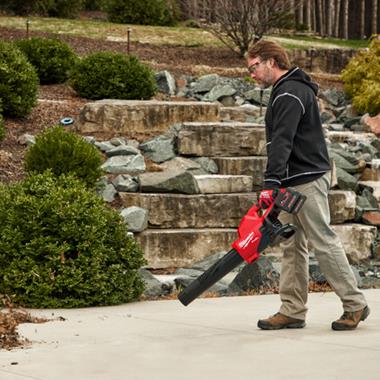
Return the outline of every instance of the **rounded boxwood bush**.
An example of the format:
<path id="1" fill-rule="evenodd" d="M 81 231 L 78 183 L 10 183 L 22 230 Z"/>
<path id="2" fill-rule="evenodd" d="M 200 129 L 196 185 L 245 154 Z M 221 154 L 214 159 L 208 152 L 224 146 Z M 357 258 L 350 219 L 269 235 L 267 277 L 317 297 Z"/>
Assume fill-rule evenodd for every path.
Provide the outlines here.
<path id="1" fill-rule="evenodd" d="M 137 24 L 144 25 L 148 25 L 171 26 L 176 24 L 178 8 L 174 1 L 166 0 L 147 0 L 143 1 L 139 0 L 109 0 L 106 3 L 105 8 L 107 12 L 109 20 L 116 23 Z"/>
<path id="2" fill-rule="evenodd" d="M 359 113 L 369 113 L 373 115 L 380 113 L 380 104 L 379 100 L 380 90 L 380 40 L 373 40 L 367 51 L 363 51 L 350 60 L 350 61 L 346 67 L 342 72 L 342 78 L 344 82 L 344 87 L 349 96 L 352 97 L 353 104 Z"/>
<path id="3" fill-rule="evenodd" d="M 32 39 L 19 40 L 16 44 L 19 49 L 27 56 L 28 60 L 35 68 L 41 83 L 42 84 L 64 83 L 67 79 L 69 70 L 77 63 L 77 57 L 69 46 L 65 43 L 57 39 L 31 38 Z"/>
<path id="4" fill-rule="evenodd" d="M 31 110 L 37 101 L 38 77 L 34 68 L 27 60 L 24 54 L 13 44 L 0 41 L 0 98 L 2 102 L 4 115 L 19 117 L 27 115 Z"/>
<path id="5" fill-rule="evenodd" d="M 25 168 L 28 173 L 35 172 L 42 173 L 49 168 L 55 176 L 59 176 L 65 173 L 71 173 L 81 180 L 89 187 L 94 187 L 96 183 L 103 173 L 100 167 L 102 163 L 102 157 L 97 148 L 73 132 L 64 130 L 62 126 L 58 126 L 46 130 L 41 134 L 36 136 L 35 144 L 30 147 L 25 156 Z"/>
<path id="6" fill-rule="evenodd" d="M 0 184 L 0 294 L 11 296 L 13 301 L 19 305 L 40 308 L 78 307 L 119 304 L 139 298 L 143 290 L 143 284 L 138 272 L 139 268 L 145 263 L 141 249 L 127 233 L 127 228 L 120 215 L 104 203 L 93 191 L 87 190 L 83 183 L 71 175 L 56 177 L 48 170 L 45 173 L 31 176 L 21 183 L 6 186 Z"/>
<path id="7" fill-rule="evenodd" d="M 81 60 L 73 69 L 70 73 L 70 77 L 69 82 L 76 92 L 82 97 L 95 100 L 108 98 L 119 99 L 149 99 L 156 94 L 156 82 L 152 70 L 143 64 L 134 56 L 126 56 L 119 53 L 101 52 L 92 54 Z"/>

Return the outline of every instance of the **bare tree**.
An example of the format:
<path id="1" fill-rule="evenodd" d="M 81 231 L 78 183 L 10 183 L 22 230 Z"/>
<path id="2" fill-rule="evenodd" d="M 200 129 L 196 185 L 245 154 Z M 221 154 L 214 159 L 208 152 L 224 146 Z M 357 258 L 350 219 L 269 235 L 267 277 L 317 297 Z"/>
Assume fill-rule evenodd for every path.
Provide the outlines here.
<path id="1" fill-rule="evenodd" d="M 237 1 L 233 0 L 218 0 L 217 5 L 214 10 L 214 20 L 207 19 L 204 27 L 213 34 L 229 48 L 243 57 L 251 44 L 256 41 L 262 38 L 264 34 L 273 28 L 283 26 L 285 22 L 289 21 L 290 9 L 291 0 L 241 0 Z"/>

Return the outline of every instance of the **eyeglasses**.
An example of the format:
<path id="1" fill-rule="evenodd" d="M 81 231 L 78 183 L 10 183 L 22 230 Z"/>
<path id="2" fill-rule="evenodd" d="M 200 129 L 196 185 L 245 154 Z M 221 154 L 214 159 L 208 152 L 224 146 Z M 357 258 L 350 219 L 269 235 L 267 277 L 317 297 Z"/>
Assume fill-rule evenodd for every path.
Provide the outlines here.
<path id="1" fill-rule="evenodd" d="M 248 71 L 250 74 L 255 73 L 255 72 L 260 64 L 266 61 L 259 61 L 261 62 L 257 62 L 253 64 L 248 67 Z"/>

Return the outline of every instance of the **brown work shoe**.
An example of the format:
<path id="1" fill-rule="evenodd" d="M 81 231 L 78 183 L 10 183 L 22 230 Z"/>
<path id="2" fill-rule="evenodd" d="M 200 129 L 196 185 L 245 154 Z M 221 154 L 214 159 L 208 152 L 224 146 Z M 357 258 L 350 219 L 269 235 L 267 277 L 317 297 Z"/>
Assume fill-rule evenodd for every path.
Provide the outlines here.
<path id="1" fill-rule="evenodd" d="M 286 328 L 302 328 L 305 326 L 305 322 L 306 321 L 289 317 L 288 317 L 278 312 L 274 315 L 268 318 L 269 319 L 259 320 L 257 326 L 262 329 L 267 330 L 274 330 Z"/>
<path id="2" fill-rule="evenodd" d="M 370 312 L 370 310 L 368 306 L 366 306 L 366 307 L 357 311 L 351 312 L 345 311 L 341 317 L 337 320 L 332 323 L 332 329 L 335 330 L 341 331 L 346 330 L 351 330 L 355 329 L 358 325 L 360 321 L 364 321 L 368 316 Z"/>

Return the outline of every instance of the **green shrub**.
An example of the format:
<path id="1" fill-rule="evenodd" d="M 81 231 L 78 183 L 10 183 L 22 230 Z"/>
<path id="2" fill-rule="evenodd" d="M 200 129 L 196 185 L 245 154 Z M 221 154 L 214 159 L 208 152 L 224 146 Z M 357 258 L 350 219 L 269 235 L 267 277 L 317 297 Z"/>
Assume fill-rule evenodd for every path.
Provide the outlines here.
<path id="1" fill-rule="evenodd" d="M 54 4 L 54 0 L 27 0 L 29 1 L 21 0 L 2 0 L 1 7 L 9 12 L 11 12 L 17 15 L 25 16 L 26 15 L 37 15 L 46 16 L 48 15 L 48 11 L 53 4 Z"/>
<path id="2" fill-rule="evenodd" d="M 73 18 L 77 17 L 79 13 L 82 9 L 83 7 L 82 0 L 52 0 L 52 3 L 48 11 L 49 16 L 53 17 L 64 18 Z"/>
<path id="3" fill-rule="evenodd" d="M 2 101 L 4 115 L 19 117 L 24 116 L 29 113 L 36 103 L 37 99 L 38 77 L 32 65 L 27 60 L 24 54 L 12 44 L 0 41 L 0 98 Z"/>
<path id="4" fill-rule="evenodd" d="M 349 96 L 352 97 L 353 104 L 359 113 L 363 113 L 367 112 L 374 115 L 380 113 L 380 104 L 379 100 L 380 86 L 380 40 L 374 40 L 370 45 L 369 50 L 361 52 L 356 56 L 352 58 L 346 67 L 342 72 L 342 78 L 344 82 L 344 87 Z"/>
<path id="5" fill-rule="evenodd" d="M 35 172 L 42 173 L 49 168 L 55 176 L 59 176 L 63 174 L 71 173 L 84 182 L 89 187 L 94 187 L 98 179 L 101 177 L 102 173 L 100 166 L 102 162 L 102 157 L 96 147 L 95 147 L 73 132 L 67 131 L 61 126 L 57 126 L 46 130 L 41 134 L 37 136 L 35 144 L 30 147 L 25 156 L 25 168 L 28 173 Z"/>
<path id="6" fill-rule="evenodd" d="M 117 212 L 109 207 L 92 191 L 87 190 L 81 181 L 72 176 L 63 175 L 57 178 L 47 170 L 45 173 L 29 177 L 22 183 L 5 186 L 0 184 L 0 294 L 13 295 L 13 301 L 22 306 L 54 308 L 63 307 L 77 307 L 118 304 L 136 299 L 143 291 L 143 283 L 137 271 L 144 263 L 142 252 L 133 239 L 127 235 L 127 227 Z"/>
<path id="7" fill-rule="evenodd" d="M 83 8 L 82 0 L 12 0 L 2 0 L 1 7 L 9 12 L 11 12 L 17 15 L 25 16 L 28 15 L 35 15 L 56 17 L 65 18 L 73 18 L 79 15 L 79 11 Z"/>
<path id="8" fill-rule="evenodd" d="M 146 66 L 140 63 L 136 57 L 132 56 L 127 56 L 117 53 L 102 52 L 92 54 L 81 60 L 73 69 L 70 73 L 69 83 L 80 96 L 89 99 L 102 99 L 106 98 L 121 99 L 150 99 L 156 92 L 156 83 L 153 72 Z"/>
<path id="9" fill-rule="evenodd" d="M 59 40 L 54 39 L 36 38 L 30 38 L 16 42 L 17 47 L 24 52 L 30 62 L 35 68 L 42 84 L 62 83 L 67 80 L 69 70 L 77 63 L 77 57 L 69 46 L 65 43 Z"/>
<path id="10" fill-rule="evenodd" d="M 85 10 L 94 11 L 98 10 L 102 10 L 106 1 L 107 0 L 84 0 L 84 2 L 83 6 Z"/>
<path id="11" fill-rule="evenodd" d="M 108 0 L 105 7 L 108 14 L 108 17 L 111 22 L 131 24 L 152 25 L 170 26 L 175 24 L 177 20 L 177 11 L 178 9 L 174 1 L 162 0 L 147 0 L 143 1 L 139 0 Z"/>

